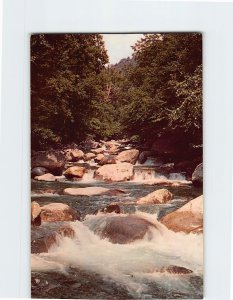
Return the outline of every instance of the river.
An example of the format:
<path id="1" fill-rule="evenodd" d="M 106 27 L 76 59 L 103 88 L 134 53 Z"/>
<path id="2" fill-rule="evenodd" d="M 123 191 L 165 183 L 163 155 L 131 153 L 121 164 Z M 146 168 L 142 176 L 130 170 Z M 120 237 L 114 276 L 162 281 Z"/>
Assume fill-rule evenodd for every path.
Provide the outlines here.
<path id="1" fill-rule="evenodd" d="M 78 182 L 69 181 L 59 182 L 41 182 L 32 180 L 32 200 L 42 205 L 54 202 L 66 203 L 71 207 L 80 212 L 82 222 L 67 222 L 74 230 L 75 234 L 74 238 L 62 237 L 51 248 L 48 253 L 32 254 L 32 298 L 63 298 L 86 299 L 136 299 L 140 298 L 147 299 L 201 299 L 203 295 L 203 235 L 178 233 L 172 232 L 159 223 L 160 218 L 182 206 L 187 202 L 202 194 L 202 189 L 191 186 L 166 187 L 173 195 L 173 200 L 166 204 L 141 205 L 137 206 L 133 201 L 163 187 L 146 185 L 143 181 L 157 176 L 152 166 L 135 166 L 135 177 L 133 181 L 110 183 L 92 180 L 92 171 L 88 172 L 84 179 Z M 113 202 L 121 202 L 122 215 L 136 214 L 162 227 L 162 235 L 153 230 L 150 239 L 146 236 L 142 239 L 128 244 L 113 244 L 106 239 L 102 239 L 91 230 L 98 223 L 98 216 L 95 212 Z M 98 186 L 123 190 L 124 194 L 116 196 L 103 195 L 93 196 L 76 196 L 62 195 L 61 192 L 68 187 L 86 187 Z M 32 228 L 32 241 L 60 224 L 44 223 L 38 228 Z M 192 271 L 192 273 L 180 274 L 168 272 L 164 269 L 170 266 L 179 266 Z M 183 178 L 181 174 L 171 174 L 171 179 Z"/>

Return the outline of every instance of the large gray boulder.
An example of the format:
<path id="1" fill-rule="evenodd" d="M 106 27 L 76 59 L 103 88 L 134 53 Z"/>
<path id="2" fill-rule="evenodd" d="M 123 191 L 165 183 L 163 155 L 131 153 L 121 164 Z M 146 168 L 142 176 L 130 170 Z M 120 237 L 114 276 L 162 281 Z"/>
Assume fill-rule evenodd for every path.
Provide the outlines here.
<path id="1" fill-rule="evenodd" d="M 198 165 L 195 169 L 192 175 L 192 180 L 193 184 L 197 186 L 201 186 L 203 183 L 203 165 L 202 163 Z"/>
<path id="2" fill-rule="evenodd" d="M 33 156 L 31 161 L 32 169 L 38 167 L 43 167 L 47 169 L 51 173 L 55 175 L 59 175 L 61 174 L 66 162 L 66 158 L 64 154 L 59 151 L 42 151 L 44 152 L 39 152 L 37 153 Z"/>

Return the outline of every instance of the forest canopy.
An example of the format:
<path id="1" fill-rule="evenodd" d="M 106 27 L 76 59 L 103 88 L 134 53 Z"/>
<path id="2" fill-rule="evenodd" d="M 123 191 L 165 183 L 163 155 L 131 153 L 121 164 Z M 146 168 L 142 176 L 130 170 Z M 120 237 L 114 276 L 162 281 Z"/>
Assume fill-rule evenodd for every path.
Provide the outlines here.
<path id="1" fill-rule="evenodd" d="M 101 34 L 36 34 L 31 36 L 31 134 L 32 150 L 43 150 L 73 143 L 79 143 L 88 138 L 98 139 L 111 138 L 131 138 L 143 142 L 168 134 L 183 136 L 188 143 L 201 144 L 202 140 L 202 35 L 197 33 L 166 33 L 162 34 L 144 34 L 142 39 L 132 46 L 134 51 L 132 58 L 122 59 L 117 65 L 109 65 L 107 51 Z"/>

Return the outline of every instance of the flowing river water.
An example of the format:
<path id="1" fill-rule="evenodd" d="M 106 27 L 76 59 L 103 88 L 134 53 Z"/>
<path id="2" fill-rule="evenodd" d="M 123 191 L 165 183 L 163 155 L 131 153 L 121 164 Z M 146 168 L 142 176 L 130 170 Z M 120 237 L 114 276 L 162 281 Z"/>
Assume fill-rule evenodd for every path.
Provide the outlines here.
<path id="1" fill-rule="evenodd" d="M 32 298 L 64 298 L 87 299 L 185 299 L 201 299 L 203 295 L 203 235 L 178 233 L 169 230 L 159 222 L 160 218 L 182 206 L 188 201 L 202 194 L 202 189 L 191 186 L 166 187 L 173 195 L 173 200 L 166 204 L 141 205 L 137 206 L 133 201 L 163 187 L 143 184 L 145 181 L 162 175 L 156 173 L 154 165 L 146 166 L 135 165 L 134 169 L 135 175 L 134 180 L 125 182 L 109 183 L 93 180 L 94 166 L 90 166 L 89 170 L 81 181 L 47 182 L 32 181 L 32 200 L 42 205 L 54 202 L 66 203 L 71 207 L 80 212 L 82 221 L 68 222 L 76 234 L 73 238 L 65 237 L 60 237 L 47 253 L 33 254 L 31 263 L 32 273 Z M 122 216 L 129 214 L 137 214 L 155 224 L 161 230 L 151 229 L 150 238 L 146 235 L 141 239 L 128 244 L 114 244 L 106 239 L 102 239 L 95 233 L 95 229 L 101 230 L 102 222 L 109 222 L 106 214 L 106 220 L 102 217 L 100 222 L 99 215 L 94 213 L 98 210 L 113 202 L 119 202 L 122 210 Z M 68 187 L 89 187 L 98 186 L 122 190 L 126 193 L 120 195 L 76 196 L 62 195 L 61 192 Z M 60 224 L 52 223 L 44 223 L 38 228 L 32 228 L 32 241 L 41 236 L 46 232 L 54 230 Z M 171 266 L 177 266 L 192 270 L 192 273 L 182 274 L 167 272 L 165 268 Z M 183 179 L 185 175 L 174 173 L 169 175 L 171 179 Z"/>

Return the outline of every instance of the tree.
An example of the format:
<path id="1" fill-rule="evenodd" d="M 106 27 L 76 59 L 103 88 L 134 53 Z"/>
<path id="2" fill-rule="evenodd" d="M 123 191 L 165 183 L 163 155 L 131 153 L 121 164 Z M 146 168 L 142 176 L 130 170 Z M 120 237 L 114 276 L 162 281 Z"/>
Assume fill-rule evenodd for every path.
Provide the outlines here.
<path id="1" fill-rule="evenodd" d="M 37 149 L 48 148 L 60 144 L 78 141 L 85 137 L 89 123 L 90 111 L 93 101 L 103 96 L 101 95 L 102 86 L 98 89 L 95 85 L 95 78 L 103 70 L 108 59 L 101 34 L 37 34 L 31 36 L 31 100 L 32 148 Z"/>

